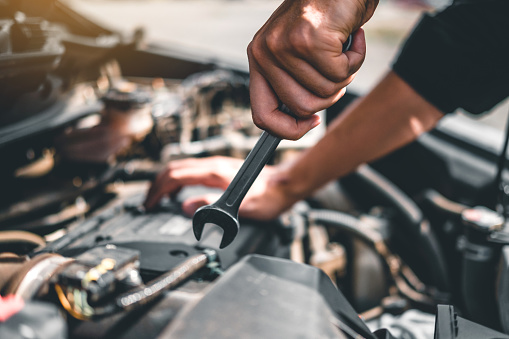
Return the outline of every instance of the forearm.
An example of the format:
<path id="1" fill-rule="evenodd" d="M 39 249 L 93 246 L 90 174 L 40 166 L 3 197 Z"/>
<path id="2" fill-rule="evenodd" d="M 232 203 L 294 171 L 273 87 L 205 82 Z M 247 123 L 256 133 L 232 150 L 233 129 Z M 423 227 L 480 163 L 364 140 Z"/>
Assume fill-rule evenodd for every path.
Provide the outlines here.
<path id="1" fill-rule="evenodd" d="M 360 164 L 374 160 L 416 139 L 420 134 L 433 128 L 438 121 L 443 115 L 440 111 L 421 97 L 401 79 L 395 73 L 391 72 L 368 94 L 352 105 L 335 120 L 328 130 L 325 136 L 313 147 L 304 152 L 294 163 L 281 168 L 275 178 L 275 184 L 289 196 L 296 200 L 301 199 L 308 196 L 327 182 L 345 175 L 357 168 Z"/>

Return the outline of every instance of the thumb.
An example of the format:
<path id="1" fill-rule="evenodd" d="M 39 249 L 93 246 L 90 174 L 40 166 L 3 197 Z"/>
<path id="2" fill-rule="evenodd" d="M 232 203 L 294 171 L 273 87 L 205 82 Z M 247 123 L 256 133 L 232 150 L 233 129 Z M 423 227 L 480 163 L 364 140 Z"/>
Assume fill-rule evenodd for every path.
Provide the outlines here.
<path id="1" fill-rule="evenodd" d="M 218 199 L 220 195 L 218 194 L 209 194 L 205 195 L 192 197 L 186 200 L 182 203 L 182 209 L 186 215 L 191 216 L 195 213 L 197 209 L 203 206 L 208 205 L 214 203 Z"/>

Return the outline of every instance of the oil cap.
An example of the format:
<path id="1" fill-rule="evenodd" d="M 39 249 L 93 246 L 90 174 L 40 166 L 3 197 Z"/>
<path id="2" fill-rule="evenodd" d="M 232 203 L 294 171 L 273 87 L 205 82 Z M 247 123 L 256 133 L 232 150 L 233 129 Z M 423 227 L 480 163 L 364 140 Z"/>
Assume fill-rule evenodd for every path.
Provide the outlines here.
<path id="1" fill-rule="evenodd" d="M 461 213 L 462 220 L 465 225 L 470 227 L 481 232 L 488 233 L 502 229 L 504 223 L 504 219 L 502 215 L 494 211 L 483 206 L 478 206 L 463 210 L 462 215 Z"/>

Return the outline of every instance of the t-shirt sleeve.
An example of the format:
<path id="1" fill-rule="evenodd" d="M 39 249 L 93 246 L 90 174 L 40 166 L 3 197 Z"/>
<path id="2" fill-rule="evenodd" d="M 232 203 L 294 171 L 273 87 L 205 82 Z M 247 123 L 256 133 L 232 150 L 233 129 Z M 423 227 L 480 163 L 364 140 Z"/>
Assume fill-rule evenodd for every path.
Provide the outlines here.
<path id="1" fill-rule="evenodd" d="M 471 1 L 457 1 L 439 13 L 424 15 L 403 46 L 393 66 L 393 71 L 398 75 L 428 101 L 444 113 L 449 113 L 461 108 L 473 114 L 480 114 L 490 109 L 509 95 L 509 0 L 487 0 Z"/>

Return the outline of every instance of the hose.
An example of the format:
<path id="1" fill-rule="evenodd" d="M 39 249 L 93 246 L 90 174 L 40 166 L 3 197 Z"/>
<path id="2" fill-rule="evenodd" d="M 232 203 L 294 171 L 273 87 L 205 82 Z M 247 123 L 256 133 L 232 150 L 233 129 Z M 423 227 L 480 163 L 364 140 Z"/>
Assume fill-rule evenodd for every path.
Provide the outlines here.
<path id="1" fill-rule="evenodd" d="M 428 202 L 435 208 L 448 215 L 452 217 L 460 218 L 462 213 L 466 209 L 470 207 L 450 200 L 445 197 L 435 190 L 433 189 L 428 189 L 424 191 L 423 196 L 426 202 Z"/>
<path id="2" fill-rule="evenodd" d="M 377 203 L 394 208 L 397 212 L 398 224 L 402 224 L 414 239 L 408 239 L 410 242 L 417 241 L 417 246 L 423 249 L 426 255 L 425 261 L 428 266 L 428 271 L 433 280 L 435 287 L 441 291 L 450 292 L 450 280 L 444 256 L 437 240 L 432 231 L 428 221 L 424 219 L 422 212 L 412 199 L 386 178 L 367 165 L 360 167 L 354 174 L 342 180 L 344 184 L 357 192 L 368 192 L 370 196 L 378 198 Z M 364 199 L 361 195 L 359 198 Z"/>
<path id="3" fill-rule="evenodd" d="M 399 291 L 408 298 L 413 301 L 428 306 L 435 305 L 438 301 L 443 302 L 448 297 L 441 293 L 435 293 L 435 291 L 429 290 L 425 286 L 408 266 L 404 265 L 399 257 L 393 254 L 387 247 L 381 235 L 367 227 L 362 220 L 347 214 L 341 212 L 328 210 L 315 210 L 308 211 L 309 223 L 325 224 L 339 229 L 346 232 L 367 244 L 374 249 L 376 253 L 380 255 Z"/>

